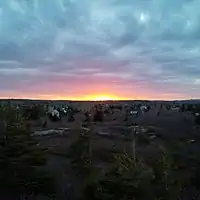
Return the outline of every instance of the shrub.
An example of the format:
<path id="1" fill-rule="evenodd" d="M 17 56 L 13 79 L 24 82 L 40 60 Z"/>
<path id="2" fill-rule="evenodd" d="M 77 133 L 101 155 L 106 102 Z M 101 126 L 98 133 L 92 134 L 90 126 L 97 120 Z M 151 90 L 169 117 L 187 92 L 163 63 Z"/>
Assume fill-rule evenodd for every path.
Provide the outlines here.
<path id="1" fill-rule="evenodd" d="M 170 155 L 163 151 L 161 158 L 156 162 L 148 166 L 142 159 L 129 157 L 128 154 L 119 154 L 115 155 L 115 161 L 113 166 L 108 172 L 104 174 L 102 178 L 97 181 L 89 183 L 84 189 L 84 199 L 103 200 L 128 200 L 132 199 L 136 200 L 157 199 L 164 200 L 177 199 L 180 197 L 182 190 L 184 181 L 183 181 L 181 176 L 173 168 L 173 162 Z"/>
<path id="2" fill-rule="evenodd" d="M 106 173 L 103 178 L 96 182 L 91 183 L 86 186 L 84 192 L 84 198 L 86 199 L 101 200 L 105 199 L 110 200 L 123 200 L 134 199 L 140 196 L 140 199 L 144 199 L 143 196 L 148 194 L 143 192 L 150 184 L 152 177 L 153 179 L 153 174 L 151 169 L 145 165 L 142 161 L 138 160 L 136 161 L 131 158 L 126 154 L 120 154 L 115 156 L 115 166 Z"/>

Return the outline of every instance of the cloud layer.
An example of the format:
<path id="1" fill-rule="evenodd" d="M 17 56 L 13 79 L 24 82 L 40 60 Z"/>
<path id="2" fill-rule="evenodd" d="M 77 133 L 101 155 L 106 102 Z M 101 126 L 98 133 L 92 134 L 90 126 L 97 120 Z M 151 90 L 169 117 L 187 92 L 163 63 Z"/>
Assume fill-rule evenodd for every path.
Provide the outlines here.
<path id="1" fill-rule="evenodd" d="M 124 98 L 135 99 L 133 98 L 167 99 L 200 98 L 200 14 L 199 10 L 200 0 L 130 0 L 124 1 L 110 0 L 65 0 L 50 0 L 46 1 L 36 0 L 1 0 L 0 5 L 0 97 L 56 98 L 79 98 L 93 94 L 112 94 Z"/>

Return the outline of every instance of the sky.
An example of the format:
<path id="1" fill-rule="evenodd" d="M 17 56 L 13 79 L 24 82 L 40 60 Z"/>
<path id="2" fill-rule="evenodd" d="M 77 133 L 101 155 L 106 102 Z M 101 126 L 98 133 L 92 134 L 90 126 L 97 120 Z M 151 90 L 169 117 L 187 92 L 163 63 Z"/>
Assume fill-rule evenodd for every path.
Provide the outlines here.
<path id="1" fill-rule="evenodd" d="M 0 98 L 69 99 L 83 100 L 107 97 L 113 99 L 189 99 L 200 98 L 200 9 L 200 0 L 80 0 L 0 0 Z"/>

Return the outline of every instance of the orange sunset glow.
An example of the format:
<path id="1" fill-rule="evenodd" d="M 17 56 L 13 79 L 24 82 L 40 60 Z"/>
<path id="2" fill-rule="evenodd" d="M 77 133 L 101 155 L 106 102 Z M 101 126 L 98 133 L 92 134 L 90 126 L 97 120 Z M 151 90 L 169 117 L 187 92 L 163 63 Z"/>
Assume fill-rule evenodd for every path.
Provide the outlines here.
<path id="1" fill-rule="evenodd" d="M 173 100 L 175 99 L 174 96 L 178 99 L 184 99 L 184 97 L 180 96 L 176 96 L 172 94 L 161 95 L 153 93 L 148 93 L 144 94 L 136 93 L 137 94 L 131 96 L 127 94 L 122 94 L 121 96 L 119 92 L 119 94 L 113 94 L 112 92 L 106 93 L 100 93 L 102 92 L 97 93 L 93 92 L 95 93 L 89 93 L 83 94 L 85 93 L 80 94 L 68 95 L 60 93 L 58 94 L 32 94 L 24 95 L 23 93 L 19 94 L 15 93 L 17 94 L 12 95 L 8 94 L 7 96 L 0 96 L 1 99 L 26 99 L 45 100 L 62 100 L 81 101 L 111 101 L 130 100 L 147 100 L 145 99 L 154 100 L 160 100 L 164 99 L 169 100 Z"/>
<path id="2" fill-rule="evenodd" d="M 86 100 L 95 101 L 99 101 L 114 100 L 121 100 L 119 97 L 107 94 L 96 94 L 92 95 L 88 96 L 87 95 Z"/>
<path id="3" fill-rule="evenodd" d="M 54 100 L 69 100 L 86 101 L 109 101 L 124 100 L 128 100 L 128 99 L 124 97 L 123 99 L 122 97 L 115 95 L 109 94 L 105 94 L 99 93 L 101 94 L 92 94 L 81 96 L 76 96 L 72 97 L 66 96 L 51 96 L 50 98 Z M 46 99 L 46 98 L 48 99 L 49 96 L 46 96 L 47 97 L 43 96 L 43 100 L 44 98 Z"/>

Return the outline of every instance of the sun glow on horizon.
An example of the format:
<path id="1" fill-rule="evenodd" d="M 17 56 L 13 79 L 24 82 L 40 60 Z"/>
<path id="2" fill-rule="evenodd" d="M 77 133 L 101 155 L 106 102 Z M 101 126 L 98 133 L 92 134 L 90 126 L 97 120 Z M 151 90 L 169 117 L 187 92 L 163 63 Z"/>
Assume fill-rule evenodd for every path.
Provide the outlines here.
<path id="1" fill-rule="evenodd" d="M 1 96 L 0 95 L 0 99 L 22 99 L 41 100 L 51 100 L 55 101 L 56 100 L 60 100 L 79 101 L 111 101 L 130 100 L 170 100 L 168 101 L 175 100 L 185 100 L 188 98 L 169 98 L 171 97 L 165 98 L 151 98 L 153 97 L 149 98 L 148 96 L 141 96 L 127 97 L 117 96 L 105 94 L 106 95 L 102 94 L 96 95 L 98 94 L 93 95 L 75 96 L 71 96 L 53 95 L 34 95 L 24 96 L 21 94 L 17 95 Z M 192 99 L 191 97 L 190 99 Z"/>
<path id="2" fill-rule="evenodd" d="M 114 99 L 108 96 L 98 96 L 91 99 L 92 100 L 97 101 L 101 101 L 112 100 L 116 100 L 118 99 Z"/>
<path id="3" fill-rule="evenodd" d="M 103 95 L 105 94 L 101 95 L 102 94 L 98 95 L 91 95 L 86 97 L 87 100 L 92 101 L 110 101 L 108 100 L 112 101 L 116 100 L 120 100 L 120 98 L 112 95 Z"/>

